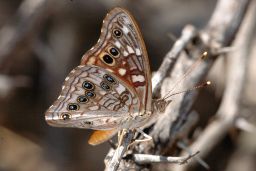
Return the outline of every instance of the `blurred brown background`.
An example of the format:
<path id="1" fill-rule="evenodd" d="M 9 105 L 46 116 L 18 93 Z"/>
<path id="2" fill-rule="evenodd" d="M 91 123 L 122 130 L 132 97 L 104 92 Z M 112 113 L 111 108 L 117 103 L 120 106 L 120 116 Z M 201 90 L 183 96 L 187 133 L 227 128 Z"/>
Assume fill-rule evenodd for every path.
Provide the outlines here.
<path id="1" fill-rule="evenodd" d="M 107 143 L 95 147 L 89 146 L 87 142 L 90 130 L 55 128 L 48 126 L 44 120 L 44 112 L 57 97 L 66 74 L 74 67 L 78 65 L 83 54 L 94 45 L 99 37 L 102 21 L 109 10 L 117 6 L 124 7 L 132 13 L 138 22 L 145 40 L 153 71 L 158 68 L 164 56 L 172 46 L 173 42 L 169 35 L 179 36 L 182 28 L 187 24 L 192 24 L 199 28 L 203 27 L 207 22 L 215 7 L 216 1 L 208 0 L 88 0 L 14 0 L 10 1 L 0 0 L 0 135 L 0 171 L 78 171 L 103 170 L 104 166 L 103 160 L 109 148 Z M 238 163 L 242 170 L 255 171 L 256 153 L 256 146 L 255 133 L 242 133 L 237 136 L 237 132 L 231 130 L 231 135 L 225 139 L 221 148 L 217 148 L 215 152 L 220 152 L 224 149 L 228 149 L 230 162 L 223 164 L 210 157 L 206 160 L 213 170 L 234 170 L 232 163 Z M 216 63 L 209 77 L 213 83 L 213 87 L 203 91 L 196 105 L 200 112 L 200 106 L 207 106 L 211 114 L 215 112 L 220 101 L 224 87 L 225 77 L 225 64 L 222 57 Z M 253 57 L 256 52 L 252 47 L 248 77 L 245 86 L 241 112 L 251 123 L 255 124 L 255 114 L 256 104 L 255 91 L 256 73 L 255 69 L 256 61 Z M 254 38 L 254 48 L 256 43 Z"/>

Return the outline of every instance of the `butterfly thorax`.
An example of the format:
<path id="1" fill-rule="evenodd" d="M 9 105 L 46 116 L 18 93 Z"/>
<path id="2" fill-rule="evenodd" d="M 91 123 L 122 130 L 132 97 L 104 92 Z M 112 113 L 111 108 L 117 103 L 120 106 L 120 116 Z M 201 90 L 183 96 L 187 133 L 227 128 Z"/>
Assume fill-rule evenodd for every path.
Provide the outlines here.
<path id="1" fill-rule="evenodd" d="M 150 111 L 144 111 L 142 112 L 131 115 L 124 120 L 123 120 L 121 124 L 120 122 L 120 128 L 119 126 L 120 131 L 122 129 L 132 129 L 141 127 L 145 125 L 151 118 L 152 112 Z"/>
<path id="2" fill-rule="evenodd" d="M 148 111 L 146 110 L 140 111 L 140 112 L 135 114 L 135 113 L 125 120 L 121 125 L 122 128 L 121 129 L 127 128 L 132 129 L 132 128 L 136 128 L 140 127 L 144 125 L 152 118 L 152 114 L 157 113 L 163 113 L 171 101 L 172 100 L 158 99 L 153 99 L 152 102 L 152 110 Z"/>

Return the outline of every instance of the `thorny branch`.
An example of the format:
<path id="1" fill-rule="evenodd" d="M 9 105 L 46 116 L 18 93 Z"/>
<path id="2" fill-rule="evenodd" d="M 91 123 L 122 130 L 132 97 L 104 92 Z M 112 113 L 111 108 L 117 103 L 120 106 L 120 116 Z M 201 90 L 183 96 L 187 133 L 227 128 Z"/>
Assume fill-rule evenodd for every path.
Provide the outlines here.
<path id="1" fill-rule="evenodd" d="M 162 89 L 162 95 L 169 90 L 169 85 L 175 82 L 177 75 L 182 75 L 188 66 L 190 66 L 203 51 L 208 51 L 209 53 L 208 59 L 191 73 L 190 77 L 183 81 L 180 86 L 183 89 L 187 89 L 199 83 L 205 76 L 215 60 L 218 56 L 220 51 L 231 44 L 242 22 L 248 6 L 251 0 L 219 0 L 211 18 L 207 25 L 204 29 L 198 31 L 199 33 L 194 39 L 194 35 L 197 31 L 191 26 L 191 37 L 185 41 L 181 38 L 177 40 L 176 45 L 168 54 L 173 54 L 170 52 L 174 51 L 175 52 L 170 60 L 167 55 L 164 61 L 170 61 L 167 65 L 162 64 L 157 73 L 153 78 L 154 86 L 153 92 L 157 91 L 157 87 L 163 82 Z M 148 133 L 153 137 L 155 147 L 145 143 L 139 145 L 132 149 L 133 155 L 137 152 L 143 153 L 160 154 L 166 154 L 175 144 L 177 140 L 185 138 L 188 132 L 181 134 L 184 125 L 188 124 L 189 112 L 193 103 L 195 100 L 197 93 L 194 92 L 183 96 L 179 100 L 175 99 L 174 103 L 170 104 L 171 108 L 167 108 L 165 113 L 159 116 L 155 123 L 151 125 L 152 130 Z M 125 170 L 125 167 L 129 166 L 135 170 L 140 170 L 145 167 L 136 165 L 136 163 L 131 163 L 131 161 L 121 160 L 111 164 L 118 165 L 121 163 L 119 170 Z M 201 145 L 191 149 L 196 151 L 205 148 Z M 193 44 L 193 40 L 197 40 L 197 44 Z M 185 48 L 187 53 L 180 53 L 185 50 Z M 236 85 L 230 80 L 230 84 Z M 227 112 L 224 112 L 223 115 L 227 115 Z M 239 94 L 240 90 L 237 92 L 233 92 Z M 179 45 L 180 41 L 184 42 Z M 171 77 L 167 77 L 168 73 Z M 237 105 L 237 100 L 234 104 Z M 190 43 L 190 46 L 186 45 Z M 221 107 L 219 111 L 222 111 Z M 109 158 L 112 155 L 108 155 Z M 107 166 L 106 170 L 108 170 Z"/>
<path id="2" fill-rule="evenodd" d="M 255 20 L 256 10 L 256 3 L 253 2 L 248 11 L 246 17 L 243 22 L 243 24 L 235 40 L 234 45 L 235 48 L 239 48 L 239 51 L 235 50 L 229 54 L 227 58 L 228 66 L 226 85 L 224 96 L 221 104 L 216 114 L 217 118 L 212 123 L 208 125 L 200 135 L 196 141 L 190 146 L 190 150 L 200 149 L 201 153 L 199 155 L 202 157 L 206 156 L 210 151 L 217 144 L 232 127 L 235 127 L 235 122 L 239 117 L 239 105 L 241 101 L 241 97 L 243 90 L 246 77 L 246 73 L 248 64 L 248 53 L 251 46 L 252 40 L 252 35 L 254 31 L 256 24 Z M 196 163 L 192 162 L 188 165 L 183 167 L 183 171 L 185 169 Z"/>

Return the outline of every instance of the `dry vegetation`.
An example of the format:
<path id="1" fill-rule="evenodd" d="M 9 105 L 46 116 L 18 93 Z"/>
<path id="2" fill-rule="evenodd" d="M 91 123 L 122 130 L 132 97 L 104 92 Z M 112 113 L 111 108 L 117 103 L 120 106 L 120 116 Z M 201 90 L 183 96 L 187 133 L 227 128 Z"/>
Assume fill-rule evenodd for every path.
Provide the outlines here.
<path id="1" fill-rule="evenodd" d="M 91 130 L 55 128 L 48 126 L 44 120 L 44 112 L 59 93 L 63 81 L 67 73 L 74 67 L 78 65 L 81 57 L 98 39 L 103 18 L 110 9 L 117 6 L 127 8 L 137 20 L 141 28 L 149 54 L 152 70 L 156 72 L 152 80 L 158 80 L 160 84 L 154 84 L 154 95 L 164 94 L 173 84 L 205 49 L 209 54 L 208 58 L 189 75 L 183 82 L 178 85 L 178 90 L 186 89 L 194 86 L 204 80 L 211 80 L 212 85 L 206 89 L 173 97 L 173 101 L 165 113 L 160 115 L 145 131 L 153 137 L 155 146 L 147 143 L 138 145 L 128 151 L 130 155 L 124 154 L 126 160 L 122 160 L 119 170 L 123 170 L 128 167 L 137 170 L 206 170 L 206 163 L 213 171 L 241 171 L 254 171 L 256 167 L 255 161 L 256 155 L 256 131 L 255 127 L 256 121 L 255 113 L 256 107 L 255 89 L 256 81 L 255 73 L 256 55 L 255 23 L 256 7 L 255 1 L 245 0 L 221 0 L 217 1 L 205 0 L 184 1 L 174 0 L 46 0 L 16 0 L 8 1 L 0 0 L 0 133 L 0 170 L 7 171 L 57 171 L 104 170 L 104 156 L 107 164 L 111 163 L 113 149 L 106 143 L 96 147 L 90 146 L 86 143 Z M 201 151 L 198 155 L 190 160 L 188 164 L 182 165 L 162 163 L 151 163 L 140 165 L 134 162 L 138 153 L 147 153 L 165 156 L 185 156 L 190 152 Z"/>

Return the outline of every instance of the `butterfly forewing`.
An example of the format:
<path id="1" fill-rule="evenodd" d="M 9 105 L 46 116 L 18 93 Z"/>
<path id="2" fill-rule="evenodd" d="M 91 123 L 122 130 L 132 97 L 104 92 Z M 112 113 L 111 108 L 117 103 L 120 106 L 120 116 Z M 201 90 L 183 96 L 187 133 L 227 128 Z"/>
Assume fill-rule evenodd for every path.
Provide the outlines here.
<path id="1" fill-rule="evenodd" d="M 71 72 L 65 80 L 60 96 L 48 110 L 46 113 L 46 119 L 48 123 L 54 126 L 67 127 L 87 128 L 101 130 L 106 130 L 115 128 L 120 129 L 124 127 L 134 116 L 132 115 L 139 113 L 140 105 L 136 93 L 126 85 L 127 84 L 106 70 L 96 66 L 79 66 L 73 70 Z"/>
<path id="2" fill-rule="evenodd" d="M 81 65 L 96 65 L 106 69 L 113 73 L 116 76 L 124 81 L 137 95 L 139 99 L 139 103 L 141 103 L 140 114 L 147 113 L 151 112 L 152 95 L 151 94 L 151 81 L 150 68 L 147 54 L 143 40 L 141 34 L 137 25 L 135 21 L 128 11 L 120 8 L 115 8 L 107 15 L 103 22 L 100 38 L 98 42 L 92 49 L 85 53 L 81 61 Z"/>

